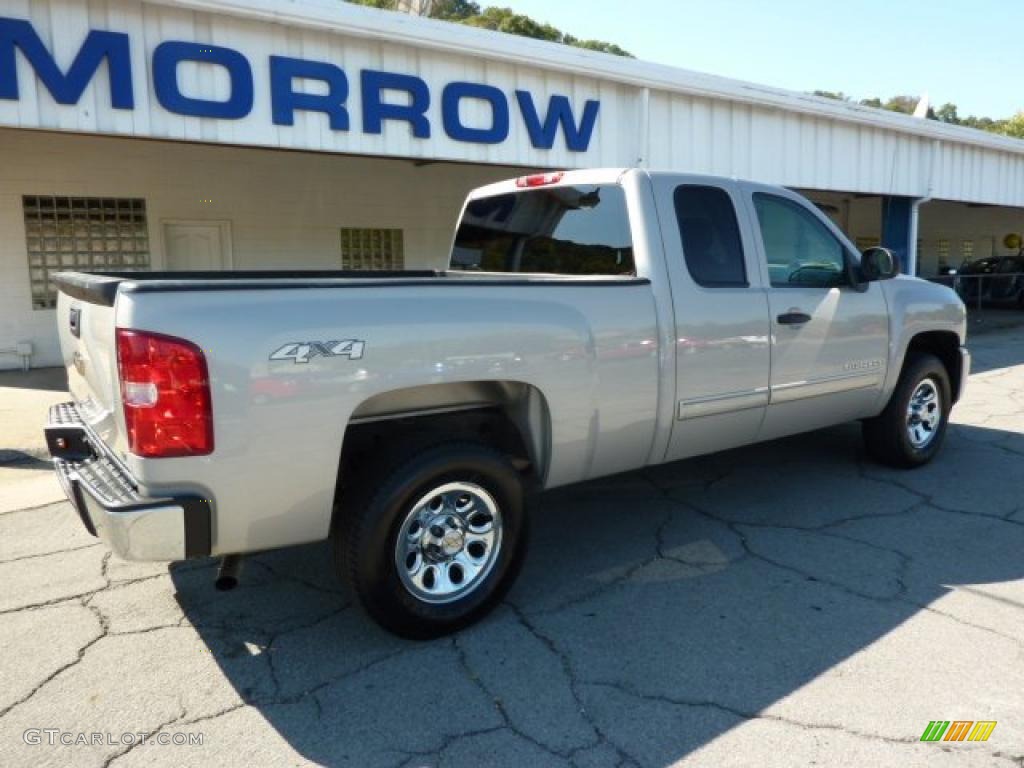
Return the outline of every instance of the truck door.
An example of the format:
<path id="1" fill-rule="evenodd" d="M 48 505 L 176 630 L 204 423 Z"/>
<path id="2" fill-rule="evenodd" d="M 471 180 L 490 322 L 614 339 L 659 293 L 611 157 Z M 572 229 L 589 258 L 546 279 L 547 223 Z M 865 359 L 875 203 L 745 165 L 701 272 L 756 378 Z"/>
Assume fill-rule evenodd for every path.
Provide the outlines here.
<path id="1" fill-rule="evenodd" d="M 857 261 L 852 248 L 825 217 L 801 197 L 788 192 L 748 185 L 748 208 L 758 230 L 758 245 L 766 276 L 772 328 L 770 404 L 758 439 L 769 439 L 868 416 L 879 398 L 886 372 L 888 352 L 888 308 L 879 283 L 853 286 L 847 264 Z"/>
<path id="2" fill-rule="evenodd" d="M 660 219 L 675 312 L 676 380 L 675 416 L 666 461 L 741 445 L 756 439 L 768 402 L 770 361 L 768 305 L 748 218 L 736 213 L 744 209 L 737 185 L 717 179 L 652 175 Z"/>

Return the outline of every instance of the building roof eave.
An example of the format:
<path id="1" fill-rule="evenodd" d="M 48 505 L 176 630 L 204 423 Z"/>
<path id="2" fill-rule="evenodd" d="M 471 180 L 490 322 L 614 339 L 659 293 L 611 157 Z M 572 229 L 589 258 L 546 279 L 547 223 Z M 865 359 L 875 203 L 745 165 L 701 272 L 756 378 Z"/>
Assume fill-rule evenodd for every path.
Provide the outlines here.
<path id="1" fill-rule="evenodd" d="M 453 23 L 384 11 L 335 0 L 144 0 L 149 4 L 257 19 L 289 26 L 332 31 L 396 43 L 550 69 L 637 87 L 736 102 L 764 108 L 785 110 L 937 140 L 970 145 L 994 151 L 1024 154 L 1024 140 L 823 97 L 564 45 L 506 34 Z"/>

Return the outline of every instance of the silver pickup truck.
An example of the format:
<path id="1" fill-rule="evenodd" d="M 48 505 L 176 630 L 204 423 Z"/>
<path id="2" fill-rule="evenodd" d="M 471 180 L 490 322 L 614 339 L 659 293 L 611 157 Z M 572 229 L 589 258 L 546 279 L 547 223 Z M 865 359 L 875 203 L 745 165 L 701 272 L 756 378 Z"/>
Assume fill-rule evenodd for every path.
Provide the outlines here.
<path id="1" fill-rule="evenodd" d="M 619 169 L 540 174 L 479 188 L 466 200 L 446 272 L 60 273 L 57 319 L 73 402 L 53 408 L 45 431 L 61 482 L 86 527 L 125 559 L 164 560 L 236 555 L 332 538 L 338 569 L 369 613 L 388 629 L 409 637 L 434 637 L 475 620 L 500 599 L 521 566 L 528 529 L 523 499 L 531 492 L 860 419 L 868 453 L 884 463 L 910 468 L 929 462 L 942 443 L 951 407 L 960 396 L 969 371 L 963 304 L 949 288 L 896 274 L 892 253 L 880 248 L 860 254 L 832 222 L 804 198 L 785 189 L 727 179 Z"/>

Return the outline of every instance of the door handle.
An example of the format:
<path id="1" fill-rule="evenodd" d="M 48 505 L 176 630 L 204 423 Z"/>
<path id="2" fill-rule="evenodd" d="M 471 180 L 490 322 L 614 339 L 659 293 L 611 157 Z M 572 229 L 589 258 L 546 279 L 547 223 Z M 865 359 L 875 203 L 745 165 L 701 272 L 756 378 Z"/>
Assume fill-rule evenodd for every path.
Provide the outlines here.
<path id="1" fill-rule="evenodd" d="M 807 323 L 812 319 L 811 315 L 801 312 L 791 311 L 777 316 L 778 323 L 784 325 L 801 325 Z"/>

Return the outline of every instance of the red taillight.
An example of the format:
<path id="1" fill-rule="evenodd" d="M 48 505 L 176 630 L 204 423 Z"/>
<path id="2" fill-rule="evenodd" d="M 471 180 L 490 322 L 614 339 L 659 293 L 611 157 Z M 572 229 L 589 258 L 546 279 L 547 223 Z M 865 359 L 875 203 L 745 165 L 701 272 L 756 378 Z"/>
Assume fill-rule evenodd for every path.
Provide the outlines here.
<path id="1" fill-rule="evenodd" d="M 517 178 L 516 182 L 516 186 L 520 188 L 530 188 L 544 186 L 557 183 L 563 178 L 565 172 L 559 171 L 542 174 L 531 175 Z"/>
<path id="2" fill-rule="evenodd" d="M 117 329 L 116 338 L 119 374 L 129 450 L 136 455 L 149 458 L 206 455 L 213 451 L 213 431 L 210 389 L 205 356 L 195 344 L 178 338 L 140 331 Z"/>

